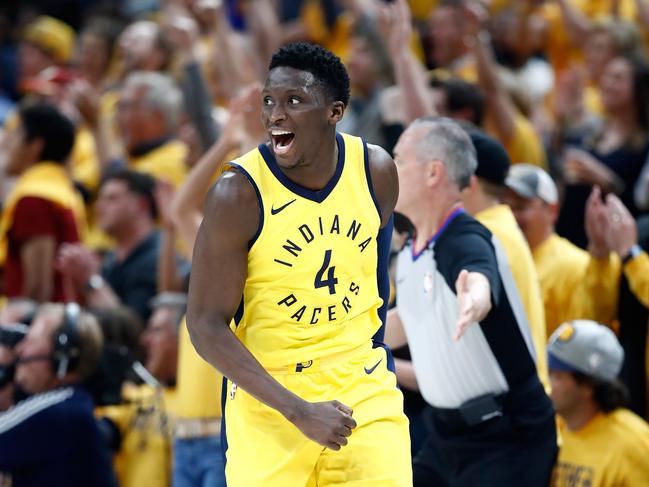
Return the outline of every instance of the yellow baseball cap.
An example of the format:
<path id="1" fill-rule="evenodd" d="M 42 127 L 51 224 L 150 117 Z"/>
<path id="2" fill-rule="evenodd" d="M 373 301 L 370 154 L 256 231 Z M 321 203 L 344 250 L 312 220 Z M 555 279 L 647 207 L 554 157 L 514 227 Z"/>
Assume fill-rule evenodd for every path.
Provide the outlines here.
<path id="1" fill-rule="evenodd" d="M 49 16 L 39 16 L 25 28 L 23 39 L 52 54 L 58 62 L 64 63 L 70 60 L 73 52 L 75 40 L 75 32 L 70 26 L 59 20 Z"/>

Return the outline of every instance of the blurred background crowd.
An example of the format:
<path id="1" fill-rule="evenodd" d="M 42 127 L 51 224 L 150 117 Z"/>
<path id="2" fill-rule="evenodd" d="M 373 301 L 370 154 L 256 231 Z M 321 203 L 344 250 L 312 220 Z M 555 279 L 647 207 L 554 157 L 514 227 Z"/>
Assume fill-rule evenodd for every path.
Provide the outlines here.
<path id="1" fill-rule="evenodd" d="M 0 383 L 0 411 L 7 410 L 19 399 L 81 381 L 91 397 L 102 437 L 110 445 L 116 481 L 123 486 L 223 485 L 220 445 L 220 378 L 194 352 L 183 320 L 193 244 L 202 216 L 203 197 L 228 161 L 266 140 L 260 123 L 261 89 L 271 54 L 287 42 L 302 40 L 321 44 L 342 58 L 349 72 L 353 94 L 339 129 L 391 150 L 405 127 L 419 116 L 442 115 L 480 129 L 501 144 L 515 172 L 481 159 L 473 201 L 491 200 L 509 203 L 531 251 L 535 265 L 525 278 L 538 281 L 545 311 L 543 343 L 564 320 L 587 318 L 611 326 L 626 354 L 620 377 L 630 391 L 630 409 L 647 419 L 647 332 L 649 297 L 649 245 L 649 184 L 649 0 L 393 0 L 7 0 L 0 7 Z M 425 435 L 420 416 L 425 404 L 414 390 L 406 399 L 413 427 L 413 453 Z M 96 331 L 73 334 L 76 343 L 61 352 L 58 340 L 64 327 Z M 83 306 L 71 325 L 67 308 L 43 304 L 77 302 Z M 398 219 L 397 230 L 407 234 L 408 224 Z"/>

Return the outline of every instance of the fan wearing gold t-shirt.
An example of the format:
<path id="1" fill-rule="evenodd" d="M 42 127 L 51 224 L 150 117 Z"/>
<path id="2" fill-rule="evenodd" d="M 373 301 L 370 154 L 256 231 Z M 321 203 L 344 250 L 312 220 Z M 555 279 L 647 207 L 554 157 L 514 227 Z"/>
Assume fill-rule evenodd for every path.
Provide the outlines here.
<path id="1" fill-rule="evenodd" d="M 551 337 L 548 346 L 548 358 L 552 391 L 551 397 L 558 414 L 563 421 L 562 438 L 563 442 L 553 476 L 552 486 L 583 486 L 596 487 L 649 485 L 649 424 L 623 406 L 628 394 L 617 378 L 624 360 L 624 352 L 613 332 L 608 328 L 595 322 L 586 320 L 575 320 L 561 325 Z"/>

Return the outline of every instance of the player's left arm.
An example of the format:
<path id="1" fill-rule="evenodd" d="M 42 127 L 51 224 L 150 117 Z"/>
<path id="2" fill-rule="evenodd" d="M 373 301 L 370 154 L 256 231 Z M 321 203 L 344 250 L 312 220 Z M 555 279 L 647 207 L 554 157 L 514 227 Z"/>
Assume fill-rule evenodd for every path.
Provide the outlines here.
<path id="1" fill-rule="evenodd" d="M 391 217 L 398 198 L 399 187 L 396 166 L 392 158 L 385 149 L 379 146 L 368 144 L 368 155 L 371 181 L 381 214 L 381 228 L 385 227 L 388 223 Z"/>

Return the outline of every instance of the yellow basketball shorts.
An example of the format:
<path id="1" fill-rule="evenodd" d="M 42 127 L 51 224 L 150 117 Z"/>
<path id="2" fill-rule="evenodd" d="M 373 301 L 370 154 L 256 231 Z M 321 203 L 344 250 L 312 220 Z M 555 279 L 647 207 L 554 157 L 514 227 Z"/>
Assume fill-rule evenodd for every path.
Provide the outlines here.
<path id="1" fill-rule="evenodd" d="M 337 400 L 352 408 L 357 426 L 348 439 L 349 443 L 338 451 L 326 449 L 303 435 L 301 431 L 275 410 L 265 405 L 228 381 L 224 396 L 225 404 L 226 475 L 228 487 L 270 487 L 373 486 L 412 486 L 412 472 L 408 421 L 403 411 L 403 395 L 397 387 L 395 374 L 388 369 L 388 354 L 383 347 L 373 348 L 368 347 L 336 363 L 312 363 L 303 368 L 299 367 L 271 373 L 282 385 L 306 400 L 313 402 Z"/>

